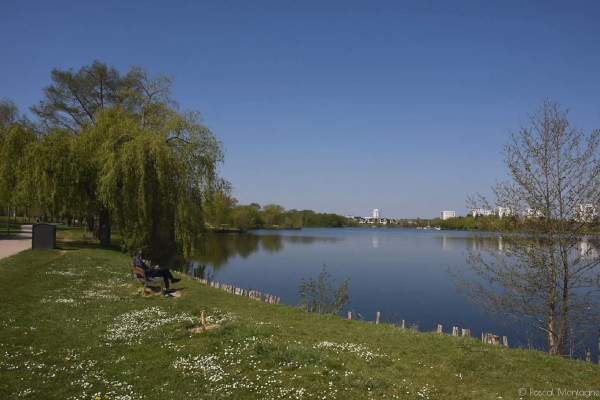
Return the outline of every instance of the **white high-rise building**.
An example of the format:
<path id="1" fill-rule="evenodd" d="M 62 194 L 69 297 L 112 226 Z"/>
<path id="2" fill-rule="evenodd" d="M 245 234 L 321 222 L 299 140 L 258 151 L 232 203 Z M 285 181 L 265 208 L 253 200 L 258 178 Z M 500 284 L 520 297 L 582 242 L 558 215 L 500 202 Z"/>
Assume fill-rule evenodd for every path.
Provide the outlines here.
<path id="1" fill-rule="evenodd" d="M 450 218 L 455 218 L 456 214 L 455 215 L 455 211 L 441 211 L 441 218 L 442 220 L 446 220 Z"/>
<path id="2" fill-rule="evenodd" d="M 598 216 L 598 211 L 594 204 L 579 204 L 576 210 L 575 219 L 580 222 L 591 222 L 594 218 Z"/>
<path id="3" fill-rule="evenodd" d="M 470 212 L 473 217 L 484 216 L 489 216 L 494 214 L 494 210 L 487 209 L 481 208 L 477 208 L 475 209 L 471 209 L 471 212 Z"/>
<path id="4" fill-rule="evenodd" d="M 499 207 L 501 206 L 497 207 L 496 215 L 500 218 L 507 217 L 512 215 L 512 209 L 508 207 Z"/>
<path id="5" fill-rule="evenodd" d="M 376 219 L 377 220 L 381 219 L 380 218 L 380 210 L 378 209 L 373 209 L 372 214 L 372 218 Z"/>

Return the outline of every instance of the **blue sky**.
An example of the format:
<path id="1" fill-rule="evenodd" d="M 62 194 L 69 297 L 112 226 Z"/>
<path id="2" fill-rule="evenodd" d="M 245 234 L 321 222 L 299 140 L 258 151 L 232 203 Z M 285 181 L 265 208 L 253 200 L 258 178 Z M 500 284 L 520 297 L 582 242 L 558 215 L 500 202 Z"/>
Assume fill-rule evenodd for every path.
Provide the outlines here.
<path id="1" fill-rule="evenodd" d="M 312 209 L 316 211 L 368 215 L 373 208 L 380 208 L 382 217 L 436 217 L 441 210 L 453 210 L 465 216 L 467 194 L 488 193 L 492 184 L 507 177 L 500 151 L 509 134 L 528 124 L 528 117 L 547 97 L 569 108 L 572 124 L 587 132 L 600 127 L 600 1 L 347 1 L 51 1 L 0 0 L 0 96 L 13 100 L 23 112 L 41 99 L 43 87 L 49 85 L 51 68 L 77 69 L 98 59 L 125 72 L 132 64 L 141 66 L 153 74 L 165 74 L 174 78 L 173 92 L 181 108 L 201 111 L 205 123 L 224 144 L 226 160 L 220 174 L 231 182 L 239 203 L 279 204 L 288 209 Z"/>

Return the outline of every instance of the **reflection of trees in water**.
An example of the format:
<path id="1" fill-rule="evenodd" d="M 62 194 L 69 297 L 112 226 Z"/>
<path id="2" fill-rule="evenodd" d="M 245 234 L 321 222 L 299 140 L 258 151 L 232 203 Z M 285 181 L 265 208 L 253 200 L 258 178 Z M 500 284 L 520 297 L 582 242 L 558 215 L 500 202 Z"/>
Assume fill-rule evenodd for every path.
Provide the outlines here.
<path id="1" fill-rule="evenodd" d="M 259 235 L 261 241 L 261 245 L 262 249 L 268 252 L 278 252 L 282 250 L 285 243 L 298 244 L 309 244 L 325 242 L 336 242 L 342 240 L 341 238 L 321 237 L 306 236 L 296 235 L 291 236 L 273 235 Z"/>
<path id="2" fill-rule="evenodd" d="M 188 262 L 187 274 L 192 277 L 196 278 L 203 279 L 213 280 L 214 272 L 211 274 L 209 269 L 207 272 L 207 265 L 194 261 Z"/>
<path id="3" fill-rule="evenodd" d="M 190 258 L 201 263 L 211 264 L 216 268 L 227 263 L 231 256 L 240 256 L 245 258 L 259 249 L 259 239 L 256 235 L 246 234 L 206 234 L 202 239 L 202 243 L 201 250 Z"/>
<path id="4" fill-rule="evenodd" d="M 281 251 L 283 248 L 283 244 L 282 237 L 277 235 L 261 235 L 260 238 L 261 248 L 267 252 L 274 253 Z"/>
<path id="5" fill-rule="evenodd" d="M 184 262 L 183 259 L 178 263 L 171 264 L 181 266 L 176 270 L 197 270 L 199 265 L 210 264 L 216 269 L 226 264 L 231 257 L 239 256 L 245 258 L 261 249 L 267 252 L 274 253 L 282 251 L 286 243 L 297 244 L 311 244 L 317 242 L 335 242 L 343 239 L 301 236 L 299 235 L 289 236 L 274 234 L 259 235 L 250 233 L 217 234 L 212 233 L 203 235 L 201 250 L 189 258 L 194 261 L 196 265 L 192 268 L 191 264 Z"/>

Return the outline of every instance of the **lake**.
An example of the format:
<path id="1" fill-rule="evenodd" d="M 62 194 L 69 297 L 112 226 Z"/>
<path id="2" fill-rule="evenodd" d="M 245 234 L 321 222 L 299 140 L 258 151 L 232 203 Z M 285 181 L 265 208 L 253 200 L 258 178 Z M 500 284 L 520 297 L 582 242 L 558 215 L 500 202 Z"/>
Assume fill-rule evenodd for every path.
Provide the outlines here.
<path id="1" fill-rule="evenodd" d="M 491 234 L 484 240 L 475 240 L 469 232 L 379 228 L 305 228 L 301 230 L 283 231 L 261 230 L 243 234 L 215 234 L 207 236 L 205 249 L 189 266 L 188 273 L 218 282 L 280 296 L 281 302 L 290 305 L 298 305 L 301 299 L 298 290 L 302 279 L 316 278 L 325 263 L 337 287 L 345 278 L 349 278 L 349 304 L 339 314 L 345 316 L 351 310 L 354 318 L 374 321 L 377 311 L 381 311 L 381 322 L 399 323 L 403 318 L 408 326 L 417 326 L 420 331 L 435 331 L 438 324 L 442 324 L 446 333 L 451 333 L 453 326 L 470 329 L 473 337 L 480 337 L 482 331 L 508 337 L 510 346 L 539 347 L 535 331 L 519 325 L 508 325 L 484 312 L 460 294 L 456 283 L 448 272 L 448 268 L 454 268 L 468 278 L 473 276 L 465 261 L 469 249 L 476 250 L 483 246 L 502 249 L 503 243 Z"/>

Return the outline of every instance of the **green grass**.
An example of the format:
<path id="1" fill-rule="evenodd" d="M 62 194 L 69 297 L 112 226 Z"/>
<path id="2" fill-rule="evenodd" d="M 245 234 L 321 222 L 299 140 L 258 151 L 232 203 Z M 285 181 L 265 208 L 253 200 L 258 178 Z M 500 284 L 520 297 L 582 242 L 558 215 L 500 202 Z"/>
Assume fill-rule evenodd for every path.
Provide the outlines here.
<path id="1" fill-rule="evenodd" d="M 158 295 L 141 296 L 141 285 L 128 275 L 130 258 L 119 252 L 64 242 L 61 250 L 30 250 L 0 261 L 2 281 L 0 317 L 0 398 L 63 399 L 260 399 L 280 398 L 335 399 L 427 398 L 450 399 L 516 399 L 520 388 L 530 390 L 553 390 L 557 399 L 557 388 L 600 390 L 598 365 L 553 357 L 537 352 L 483 344 L 478 340 L 398 329 L 393 326 L 309 314 L 290 306 L 269 304 L 226 293 L 185 277 L 176 287 L 181 288 L 179 298 L 165 298 Z M 209 324 L 217 324 L 218 328 L 194 334 L 188 329 L 200 325 L 199 315 L 204 310 Z"/>

